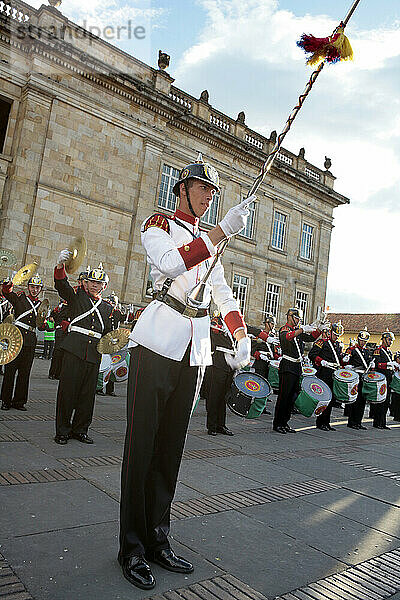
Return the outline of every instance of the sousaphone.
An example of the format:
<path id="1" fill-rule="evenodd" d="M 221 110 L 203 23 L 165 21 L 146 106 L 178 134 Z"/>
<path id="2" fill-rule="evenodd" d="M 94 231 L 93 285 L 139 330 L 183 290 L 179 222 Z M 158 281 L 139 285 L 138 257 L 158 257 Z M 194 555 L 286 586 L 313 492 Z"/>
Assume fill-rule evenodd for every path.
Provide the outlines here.
<path id="1" fill-rule="evenodd" d="M 18 355 L 22 348 L 23 342 L 23 338 L 19 328 L 12 324 L 4 322 L 0 324 L 0 364 L 3 365 L 7 364 L 14 360 Z"/>
<path id="2" fill-rule="evenodd" d="M 21 285 L 26 282 L 37 272 L 38 264 L 34 262 L 26 265 L 21 268 L 13 277 L 12 282 L 15 285 Z"/>
<path id="3" fill-rule="evenodd" d="M 110 332 L 102 337 L 99 341 L 97 345 L 97 349 L 100 354 L 113 354 L 120 351 L 128 342 L 130 330 L 126 328 L 121 327 L 117 329 Z"/>
<path id="4" fill-rule="evenodd" d="M 87 253 L 87 244 L 85 239 L 83 235 L 75 237 L 68 247 L 72 255 L 69 260 L 65 264 L 65 269 L 68 274 L 73 274 L 78 270 L 82 263 Z"/>
<path id="5" fill-rule="evenodd" d="M 41 328 L 44 324 L 45 320 L 48 314 L 49 308 L 49 301 L 46 297 L 41 303 L 38 308 L 37 310 L 36 323 L 36 327 Z"/>

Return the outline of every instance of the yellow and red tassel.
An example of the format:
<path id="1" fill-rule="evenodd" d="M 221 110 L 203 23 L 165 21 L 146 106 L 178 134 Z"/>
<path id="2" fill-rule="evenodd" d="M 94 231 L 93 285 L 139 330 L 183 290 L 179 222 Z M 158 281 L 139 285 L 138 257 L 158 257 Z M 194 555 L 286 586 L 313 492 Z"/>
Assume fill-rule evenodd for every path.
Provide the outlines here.
<path id="1" fill-rule="evenodd" d="M 341 22 L 334 35 L 324 38 L 317 38 L 310 34 L 303 34 L 297 45 L 303 49 L 306 54 L 311 54 L 307 61 L 308 65 L 318 65 L 322 60 L 332 64 L 344 60 L 353 60 L 353 51 L 350 43 L 348 39 L 344 34 L 344 27 Z"/>

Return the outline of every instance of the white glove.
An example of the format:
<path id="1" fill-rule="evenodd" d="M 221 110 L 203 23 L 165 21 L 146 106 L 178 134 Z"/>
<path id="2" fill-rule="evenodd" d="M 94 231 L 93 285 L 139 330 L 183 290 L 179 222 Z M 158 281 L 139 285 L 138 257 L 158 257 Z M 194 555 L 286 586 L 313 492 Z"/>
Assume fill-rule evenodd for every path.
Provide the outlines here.
<path id="1" fill-rule="evenodd" d="M 342 360 L 343 360 L 343 364 L 344 362 L 345 364 L 349 362 L 351 357 L 350 354 L 345 354 Z"/>
<path id="2" fill-rule="evenodd" d="M 314 332 L 316 329 L 317 328 L 313 325 L 301 325 L 300 327 L 304 333 L 308 334 Z"/>
<path id="3" fill-rule="evenodd" d="M 71 251 L 67 249 L 63 249 L 60 253 L 58 258 L 57 260 L 57 264 L 59 264 L 64 263 L 68 261 L 72 255 L 72 253 Z"/>
<path id="4" fill-rule="evenodd" d="M 321 323 L 316 327 L 321 331 L 326 331 L 330 330 L 331 326 L 330 322 L 324 322 L 326 323 Z"/>
<path id="5" fill-rule="evenodd" d="M 234 370 L 240 369 L 250 363 L 251 357 L 251 344 L 250 340 L 247 336 L 242 338 L 238 341 L 235 356 L 231 356 L 225 353 L 225 359 L 228 365 Z"/>
<path id="6" fill-rule="evenodd" d="M 375 360 L 372 360 L 370 363 L 369 368 L 374 369 L 375 369 L 376 365 L 375 364 Z"/>
<path id="7" fill-rule="evenodd" d="M 280 342 L 279 338 L 274 336 L 271 336 L 267 338 L 267 342 L 270 344 L 276 344 L 274 345 L 280 344 Z"/>
<path id="8" fill-rule="evenodd" d="M 388 361 L 387 363 L 387 367 L 390 368 L 392 368 L 393 369 L 397 363 L 393 361 Z"/>
<path id="9" fill-rule="evenodd" d="M 227 238 L 237 234 L 245 227 L 247 218 L 250 212 L 247 206 L 257 198 L 254 194 L 248 198 L 244 199 L 241 203 L 229 209 L 227 213 L 223 219 L 218 223 Z"/>

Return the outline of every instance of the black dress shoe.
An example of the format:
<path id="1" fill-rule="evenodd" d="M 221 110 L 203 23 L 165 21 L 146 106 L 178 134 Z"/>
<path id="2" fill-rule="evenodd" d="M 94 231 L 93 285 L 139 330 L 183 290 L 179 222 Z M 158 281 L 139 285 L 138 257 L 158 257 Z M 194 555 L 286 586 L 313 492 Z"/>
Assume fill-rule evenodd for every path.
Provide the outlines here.
<path id="1" fill-rule="evenodd" d="M 329 423 L 328 426 L 328 430 L 331 431 L 336 431 L 336 428 L 332 427 Z"/>
<path id="2" fill-rule="evenodd" d="M 283 426 L 276 426 L 278 427 L 273 427 L 273 431 L 283 434 L 286 434 L 287 432 L 285 427 Z"/>
<path id="3" fill-rule="evenodd" d="M 106 395 L 104 391 L 102 390 L 96 391 L 96 394 L 99 395 L 104 396 Z"/>
<path id="4" fill-rule="evenodd" d="M 194 569 L 193 565 L 188 561 L 182 558 L 177 556 L 172 549 L 169 548 L 161 550 L 146 555 L 149 561 L 153 562 L 170 571 L 186 574 L 192 573 Z"/>
<path id="5" fill-rule="evenodd" d="M 347 424 L 347 427 L 350 428 L 358 430 L 360 427 L 359 425 L 355 424 Z"/>
<path id="6" fill-rule="evenodd" d="M 224 434 L 222 435 L 232 436 L 234 435 L 232 431 L 231 431 L 225 426 L 220 426 L 222 427 L 217 427 L 217 433 Z"/>
<path id="7" fill-rule="evenodd" d="M 94 442 L 94 440 L 84 433 L 71 433 L 69 436 L 70 438 L 75 439 L 81 442 L 82 443 L 89 444 L 93 444 Z"/>
<path id="8" fill-rule="evenodd" d="M 287 425 L 284 428 L 287 434 L 288 433 L 296 433 L 296 430 Z"/>
<path id="9" fill-rule="evenodd" d="M 376 428 L 387 430 L 388 430 L 392 429 L 386 425 L 380 425 Z"/>
<path id="10" fill-rule="evenodd" d="M 2 402 L 1 406 L 1 410 L 6 410 L 4 411 L 10 410 L 11 406 L 3 402 Z"/>
<path id="11" fill-rule="evenodd" d="M 358 429 L 361 430 L 365 430 L 369 429 L 365 426 L 360 424 L 359 426 L 358 424 Z"/>
<path id="12" fill-rule="evenodd" d="M 149 565 L 143 557 L 139 556 L 133 556 L 122 560 L 121 565 L 124 577 L 132 584 L 142 589 L 147 590 L 154 589 L 156 582 Z"/>
<path id="13" fill-rule="evenodd" d="M 27 408 L 23 405 L 18 405 L 12 404 L 11 407 L 17 410 L 22 411 L 27 411 Z"/>
<path id="14" fill-rule="evenodd" d="M 272 413 L 268 410 L 265 408 L 264 407 L 262 414 L 271 415 Z"/>
<path id="15" fill-rule="evenodd" d="M 114 392 L 108 392 L 110 393 L 106 393 L 105 395 L 112 396 L 112 397 L 116 397 L 118 395 Z"/>
<path id="16" fill-rule="evenodd" d="M 67 436 L 57 435 L 54 437 L 54 441 L 58 444 L 62 445 L 66 445 L 68 442 L 68 438 Z"/>
<path id="17" fill-rule="evenodd" d="M 321 425 L 317 425 L 316 427 L 321 430 L 325 431 L 329 431 L 331 429 L 329 425 L 327 424 L 323 424 Z"/>
<path id="18" fill-rule="evenodd" d="M 208 432 L 207 430 L 208 435 L 215 436 L 217 436 L 217 431 L 213 429 L 208 429 Z"/>

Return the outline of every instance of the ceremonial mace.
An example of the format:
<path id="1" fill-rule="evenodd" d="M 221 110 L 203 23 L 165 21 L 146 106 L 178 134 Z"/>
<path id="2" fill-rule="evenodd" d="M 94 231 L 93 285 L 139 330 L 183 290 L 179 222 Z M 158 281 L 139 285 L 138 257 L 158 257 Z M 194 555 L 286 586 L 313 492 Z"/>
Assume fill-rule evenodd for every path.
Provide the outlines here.
<path id="1" fill-rule="evenodd" d="M 308 65 L 319 65 L 317 69 L 312 73 L 307 84 L 296 105 L 290 114 L 282 131 L 277 138 L 272 150 L 268 155 L 246 197 L 247 198 L 256 193 L 268 172 L 269 172 L 286 136 L 290 129 L 292 124 L 303 105 L 317 78 L 321 72 L 326 62 L 331 64 L 344 60 L 348 60 L 354 58 L 350 43 L 343 32 L 361 0 L 355 0 L 345 18 L 335 29 L 331 36 L 327 38 L 317 38 L 311 35 L 303 34 L 297 45 L 307 53 L 312 53 L 307 61 Z M 200 282 L 186 295 L 187 304 L 197 307 L 204 303 L 204 295 L 206 283 L 213 269 L 229 243 L 229 238 L 221 243 L 213 260 Z"/>

